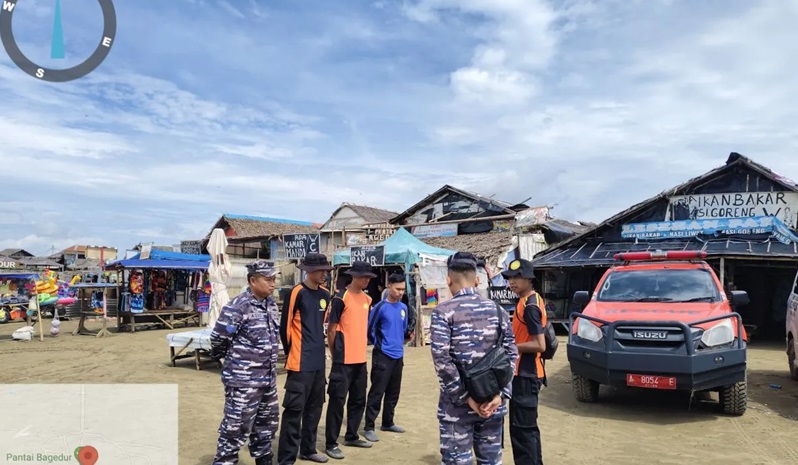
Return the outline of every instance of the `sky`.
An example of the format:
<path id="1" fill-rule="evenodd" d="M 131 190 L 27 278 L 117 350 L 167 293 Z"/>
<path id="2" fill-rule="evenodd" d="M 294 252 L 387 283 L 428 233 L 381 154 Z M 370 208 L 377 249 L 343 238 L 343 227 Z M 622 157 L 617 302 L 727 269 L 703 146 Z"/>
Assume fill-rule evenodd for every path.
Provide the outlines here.
<path id="1" fill-rule="evenodd" d="M 0 161 L 4 188 L 0 202 L 0 248 L 19 247 L 41 256 L 74 244 L 104 245 L 126 250 L 143 241 L 166 245 L 204 237 L 224 212 L 322 222 L 344 201 L 402 212 L 446 183 L 512 203 L 553 206 L 552 215 L 565 219 L 599 222 L 628 207 L 725 163 L 730 152 L 739 152 L 789 178 L 798 179 L 798 78 L 793 60 L 798 54 L 793 25 L 798 21 L 797 0 L 699 2 L 686 0 L 306 0 L 115 0 L 118 28 L 110 54 L 97 70 L 76 81 L 49 84 L 22 73 L 0 49 Z M 13 19 L 13 33 L 25 56 L 46 67 L 67 68 L 85 60 L 100 42 L 102 14 L 97 0 L 61 0 L 66 59 L 49 59 L 55 0 L 19 0 Z"/>

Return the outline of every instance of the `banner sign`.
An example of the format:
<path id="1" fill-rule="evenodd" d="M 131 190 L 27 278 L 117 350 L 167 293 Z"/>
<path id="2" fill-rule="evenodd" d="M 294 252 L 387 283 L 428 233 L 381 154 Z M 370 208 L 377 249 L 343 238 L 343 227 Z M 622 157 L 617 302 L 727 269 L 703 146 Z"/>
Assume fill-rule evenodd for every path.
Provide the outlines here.
<path id="1" fill-rule="evenodd" d="M 505 286 L 488 286 L 489 295 L 489 299 L 503 306 L 515 306 L 519 300 L 519 296 L 515 293 Z"/>
<path id="2" fill-rule="evenodd" d="M 754 216 L 756 217 L 733 219 L 714 219 L 636 223 L 622 225 L 621 237 L 625 238 L 642 239 L 692 238 L 701 235 L 746 235 L 771 234 L 774 238 L 787 245 L 798 242 L 798 237 L 778 218 L 771 216 Z"/>
<path id="3" fill-rule="evenodd" d="M 364 246 L 355 246 L 350 249 L 350 264 L 356 261 L 363 261 L 368 263 L 372 266 L 384 266 L 385 258 L 385 249 L 384 245 L 371 246 L 366 245 Z"/>
<path id="4" fill-rule="evenodd" d="M 180 246 L 180 252 L 186 254 L 194 254 L 198 255 L 201 254 L 201 241 L 181 241 Z"/>
<path id="5" fill-rule="evenodd" d="M 449 224 L 431 224 L 416 226 L 412 228 L 412 232 L 411 234 L 417 238 L 440 237 L 446 237 L 457 236 L 458 230 L 458 224 L 453 223 Z"/>
<path id="6" fill-rule="evenodd" d="M 320 247 L 320 234 L 285 234 L 282 236 L 286 259 L 301 259 L 310 253 L 319 253 Z"/>
<path id="7" fill-rule="evenodd" d="M 686 195 L 670 197 L 668 209 L 665 220 L 670 221 L 733 218 L 743 218 L 765 216 L 773 216 L 778 218 L 791 229 L 798 227 L 798 192 L 739 192 L 735 193 Z"/>

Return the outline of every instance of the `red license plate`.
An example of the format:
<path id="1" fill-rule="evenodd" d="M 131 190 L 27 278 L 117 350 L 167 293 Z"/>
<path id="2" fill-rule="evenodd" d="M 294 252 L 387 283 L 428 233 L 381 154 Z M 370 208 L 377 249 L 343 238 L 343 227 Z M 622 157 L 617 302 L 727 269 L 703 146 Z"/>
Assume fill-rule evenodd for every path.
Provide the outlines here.
<path id="1" fill-rule="evenodd" d="M 677 387 L 677 382 L 675 377 L 669 377 L 649 375 L 627 374 L 627 385 L 633 387 L 637 387 L 653 389 L 675 390 Z"/>

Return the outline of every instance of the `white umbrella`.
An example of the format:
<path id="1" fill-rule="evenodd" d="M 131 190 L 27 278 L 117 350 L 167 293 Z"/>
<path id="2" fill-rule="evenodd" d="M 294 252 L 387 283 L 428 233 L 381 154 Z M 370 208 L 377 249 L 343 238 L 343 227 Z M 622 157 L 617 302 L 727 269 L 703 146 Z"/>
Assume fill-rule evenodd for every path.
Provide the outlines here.
<path id="1" fill-rule="evenodd" d="M 227 284 L 230 278 L 232 266 L 226 253 L 228 242 L 224 232 L 221 228 L 217 228 L 212 231 L 208 244 L 207 249 L 211 257 L 209 269 L 209 278 L 211 282 L 212 294 L 210 302 L 208 327 L 213 328 L 223 306 L 227 304 L 230 300 L 227 289 Z"/>

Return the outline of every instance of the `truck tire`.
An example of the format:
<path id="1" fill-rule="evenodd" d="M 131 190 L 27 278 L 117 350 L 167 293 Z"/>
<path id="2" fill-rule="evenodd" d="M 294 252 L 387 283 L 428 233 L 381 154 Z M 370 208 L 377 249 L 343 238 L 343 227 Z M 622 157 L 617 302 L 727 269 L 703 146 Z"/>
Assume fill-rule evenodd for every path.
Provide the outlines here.
<path id="1" fill-rule="evenodd" d="M 10 321 L 10 314 L 7 308 L 0 308 L 0 324 L 4 324 Z"/>
<path id="2" fill-rule="evenodd" d="M 796 356 L 795 349 L 795 344 L 794 340 L 791 336 L 788 341 L 787 353 L 788 357 L 789 367 L 791 379 L 798 381 L 798 369 L 795 365 Z"/>
<path id="3" fill-rule="evenodd" d="M 720 404 L 723 412 L 728 415 L 740 416 L 744 414 L 747 408 L 747 380 L 746 380 L 721 388 L 719 395 Z"/>
<path id="4" fill-rule="evenodd" d="M 572 383 L 573 389 L 576 399 L 580 402 L 593 403 L 598 401 L 599 387 L 599 383 L 595 381 L 572 372 Z"/>

